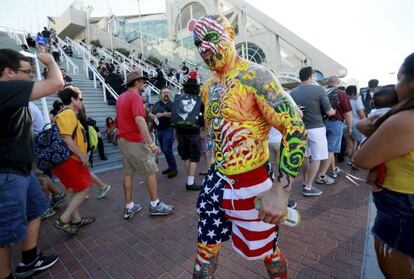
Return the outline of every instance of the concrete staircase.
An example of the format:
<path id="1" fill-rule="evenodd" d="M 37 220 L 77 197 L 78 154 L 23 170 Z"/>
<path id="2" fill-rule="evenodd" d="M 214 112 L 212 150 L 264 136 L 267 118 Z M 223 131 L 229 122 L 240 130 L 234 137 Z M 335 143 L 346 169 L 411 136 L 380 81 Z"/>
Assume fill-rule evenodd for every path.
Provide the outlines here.
<path id="1" fill-rule="evenodd" d="M 106 136 L 104 134 L 105 121 L 106 117 L 115 117 L 115 106 L 110 106 L 104 103 L 102 89 L 100 85 L 96 90 L 94 87 L 94 83 L 86 77 L 86 73 L 84 72 L 82 59 L 72 58 L 73 62 L 77 64 L 79 68 L 79 74 L 73 75 L 67 68 L 66 70 L 67 74 L 72 78 L 72 84 L 75 86 L 80 88 L 83 93 L 83 102 L 88 116 L 95 120 L 101 132 L 104 142 L 105 154 L 108 160 L 104 161 L 100 159 L 97 150 L 94 151 L 93 167 L 92 170 L 95 173 L 106 171 L 112 169 L 118 168 L 122 166 L 121 154 L 116 146 L 107 142 Z M 9 48 L 19 51 L 21 50 L 20 46 L 16 45 L 15 41 L 10 39 L 7 35 L 8 34 L 0 31 L 0 48 Z M 47 103 L 49 110 L 52 109 L 53 102 L 58 99 L 56 95 L 53 95 L 46 98 Z M 42 111 L 41 101 L 38 100 L 34 102 Z M 65 68 L 63 64 L 62 62 L 62 68 Z"/>

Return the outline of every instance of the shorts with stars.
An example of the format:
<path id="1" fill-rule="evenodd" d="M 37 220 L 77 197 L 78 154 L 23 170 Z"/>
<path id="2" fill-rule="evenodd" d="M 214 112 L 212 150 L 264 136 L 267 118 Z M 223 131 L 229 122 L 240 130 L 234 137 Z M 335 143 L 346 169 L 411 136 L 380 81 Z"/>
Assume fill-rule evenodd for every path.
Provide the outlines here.
<path id="1" fill-rule="evenodd" d="M 231 237 L 233 248 L 236 252 L 245 258 L 251 260 L 263 258 L 273 253 L 277 245 L 278 227 L 271 224 L 265 223 L 258 219 L 258 212 L 254 207 L 254 201 L 257 195 L 270 189 L 274 178 L 274 174 L 270 165 L 266 164 L 252 171 L 237 175 L 227 176 L 222 174 L 215 169 L 214 165 L 211 166 L 203 182 L 203 187 L 200 193 L 197 203 L 197 213 L 199 217 L 198 228 L 198 242 L 205 244 L 217 244 L 228 241 Z"/>

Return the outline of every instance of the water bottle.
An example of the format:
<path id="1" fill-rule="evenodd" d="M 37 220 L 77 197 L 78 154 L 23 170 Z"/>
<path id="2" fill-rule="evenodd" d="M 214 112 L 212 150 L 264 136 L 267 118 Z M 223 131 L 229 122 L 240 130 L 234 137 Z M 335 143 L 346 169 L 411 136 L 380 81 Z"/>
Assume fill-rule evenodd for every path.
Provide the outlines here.
<path id="1" fill-rule="evenodd" d="M 287 214 L 285 216 L 284 222 L 281 224 L 291 227 L 296 227 L 300 222 L 300 216 L 299 212 L 295 209 L 289 208 L 288 206 L 287 210 Z M 260 210 L 262 206 L 261 200 L 260 199 L 256 199 L 255 202 L 255 208 L 258 210 Z"/>

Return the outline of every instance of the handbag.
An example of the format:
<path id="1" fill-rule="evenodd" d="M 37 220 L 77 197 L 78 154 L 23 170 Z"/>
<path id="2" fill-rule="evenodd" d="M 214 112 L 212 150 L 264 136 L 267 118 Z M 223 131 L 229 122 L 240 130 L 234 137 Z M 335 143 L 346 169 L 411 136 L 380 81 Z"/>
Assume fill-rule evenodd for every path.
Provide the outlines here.
<path id="1" fill-rule="evenodd" d="M 58 166 L 68 160 L 72 152 L 70 150 L 60 134 L 59 128 L 56 123 L 52 123 L 45 125 L 40 133 L 34 138 L 35 145 L 34 149 L 35 159 L 37 162 L 38 168 L 44 171 L 49 170 Z M 76 126 L 72 135 L 72 139 L 74 140 L 78 126 Z M 50 129 L 46 129 L 47 125 L 51 125 Z"/>

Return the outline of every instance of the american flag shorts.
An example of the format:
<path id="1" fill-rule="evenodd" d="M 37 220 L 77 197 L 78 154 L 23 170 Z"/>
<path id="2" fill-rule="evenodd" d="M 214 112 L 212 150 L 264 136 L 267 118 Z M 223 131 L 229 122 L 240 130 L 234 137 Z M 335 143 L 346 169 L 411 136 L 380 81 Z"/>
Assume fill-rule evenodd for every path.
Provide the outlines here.
<path id="1" fill-rule="evenodd" d="M 266 223 L 258 219 L 258 212 L 254 206 L 254 201 L 257 196 L 271 188 L 274 175 L 271 167 L 268 163 L 256 169 L 242 174 L 226 176 L 217 171 L 213 164 L 210 168 L 203 182 L 203 188 L 200 193 L 197 203 L 197 213 L 199 217 L 198 228 L 198 242 L 206 244 L 218 244 L 226 241 L 231 238 L 233 249 L 239 254 L 245 258 L 250 260 L 261 259 L 273 253 L 277 245 L 278 231 L 278 227 L 274 225 Z"/>

